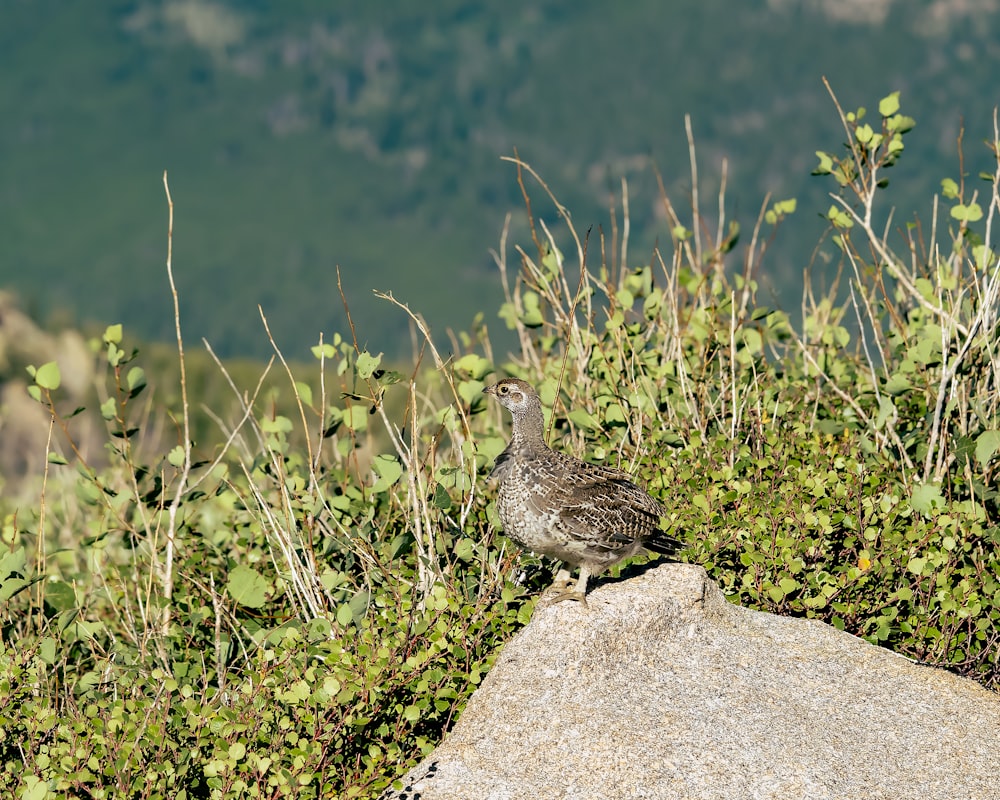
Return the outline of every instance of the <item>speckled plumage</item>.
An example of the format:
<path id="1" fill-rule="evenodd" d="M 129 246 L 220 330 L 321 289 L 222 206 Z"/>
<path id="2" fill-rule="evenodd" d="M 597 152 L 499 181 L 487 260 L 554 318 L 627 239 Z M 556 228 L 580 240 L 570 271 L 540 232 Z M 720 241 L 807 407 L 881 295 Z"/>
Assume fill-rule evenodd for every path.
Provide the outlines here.
<path id="1" fill-rule="evenodd" d="M 658 528 L 665 509 L 637 485 L 621 470 L 584 461 L 548 448 L 543 437 L 543 413 L 538 395 L 528 383 L 510 377 L 484 389 L 512 413 L 513 425 L 511 440 L 498 458 L 490 477 L 498 479 L 497 510 L 506 536 L 535 553 L 548 555 L 581 569 L 575 589 L 568 591 L 569 573 L 563 569 L 556 580 L 566 583 L 554 600 L 572 599 L 584 600 L 588 579 L 619 561 L 647 549 L 665 553 L 675 552 L 677 543 Z"/>

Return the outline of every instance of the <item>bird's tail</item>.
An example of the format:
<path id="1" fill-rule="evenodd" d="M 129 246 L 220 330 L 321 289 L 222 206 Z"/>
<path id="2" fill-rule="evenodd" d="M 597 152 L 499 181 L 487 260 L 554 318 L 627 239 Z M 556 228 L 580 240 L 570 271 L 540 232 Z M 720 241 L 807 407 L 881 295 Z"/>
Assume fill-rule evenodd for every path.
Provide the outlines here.
<path id="1" fill-rule="evenodd" d="M 649 550 L 664 555 L 668 556 L 676 554 L 683 546 L 681 542 L 675 538 L 662 531 L 659 531 L 648 539 L 643 542 L 643 546 Z"/>

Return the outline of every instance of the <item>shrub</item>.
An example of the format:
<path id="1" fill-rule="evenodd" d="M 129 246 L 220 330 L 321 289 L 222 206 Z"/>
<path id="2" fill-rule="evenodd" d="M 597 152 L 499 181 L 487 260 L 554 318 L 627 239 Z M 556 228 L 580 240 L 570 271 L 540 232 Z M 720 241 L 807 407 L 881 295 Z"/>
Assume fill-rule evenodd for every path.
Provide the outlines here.
<path id="1" fill-rule="evenodd" d="M 21 797 L 374 796 L 439 740 L 510 636 L 530 618 L 534 596 L 550 577 L 549 565 L 494 538 L 497 520 L 482 475 L 505 444 L 503 417 L 480 393 L 498 371 L 522 376 L 539 386 L 556 446 L 628 468 L 667 502 L 669 525 L 687 545 L 683 558 L 702 564 L 735 601 L 771 611 L 820 619 L 924 662 L 947 667 L 998 688 L 1000 538 L 997 525 L 997 262 L 990 245 L 1000 174 L 989 176 L 989 208 L 961 181 L 942 184 L 950 214 L 925 243 L 918 222 L 906 227 L 900 257 L 875 222 L 885 170 L 898 164 L 911 123 L 890 94 L 872 125 L 862 109 L 839 115 L 848 140 L 841 154 L 820 152 L 817 172 L 833 178 L 836 190 L 827 217 L 842 261 L 844 294 L 807 292 L 801 332 L 785 313 L 756 304 L 757 277 L 775 229 L 797 210 L 790 199 L 762 205 L 739 267 L 729 267 L 741 229 L 717 218 L 713 237 L 697 204 L 686 219 L 663 193 L 673 248 L 637 266 L 627 260 L 627 225 L 608 242 L 580 235 L 558 201 L 561 229 L 531 216 L 531 191 L 552 192 L 525 163 L 515 160 L 532 238 L 510 264 L 505 235 L 496 258 L 505 294 L 500 316 L 518 339 L 518 353 L 498 365 L 485 324 L 454 340 L 446 358 L 420 316 L 385 294 L 387 303 L 410 320 L 422 351 L 411 366 L 392 365 L 358 345 L 353 328 L 315 345 L 315 369 L 287 365 L 279 351 L 258 382 L 244 387 L 220 362 L 219 375 L 233 389 L 234 417 L 209 410 L 222 434 L 196 445 L 183 342 L 178 324 L 179 393 L 168 417 L 151 416 L 146 373 L 119 326 L 110 326 L 96 347 L 106 373 L 97 410 L 107 426 L 109 466 L 91 464 L 73 444 L 75 409 L 62 408 L 55 364 L 34 368 L 32 394 L 51 414 L 54 432 L 38 507 L 4 515 L 0 553 L 0 787 Z"/>

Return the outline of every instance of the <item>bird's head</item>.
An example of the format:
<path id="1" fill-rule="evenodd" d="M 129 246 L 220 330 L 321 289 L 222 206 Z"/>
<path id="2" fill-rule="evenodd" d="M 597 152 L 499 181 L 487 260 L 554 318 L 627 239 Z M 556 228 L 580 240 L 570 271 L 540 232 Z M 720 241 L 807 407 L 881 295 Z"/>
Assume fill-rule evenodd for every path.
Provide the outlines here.
<path id="1" fill-rule="evenodd" d="M 540 402 L 537 394 L 530 384 L 515 378 L 505 378 L 483 390 L 485 394 L 493 395 L 501 404 L 515 415 L 519 415 L 530 408 L 540 408 Z"/>

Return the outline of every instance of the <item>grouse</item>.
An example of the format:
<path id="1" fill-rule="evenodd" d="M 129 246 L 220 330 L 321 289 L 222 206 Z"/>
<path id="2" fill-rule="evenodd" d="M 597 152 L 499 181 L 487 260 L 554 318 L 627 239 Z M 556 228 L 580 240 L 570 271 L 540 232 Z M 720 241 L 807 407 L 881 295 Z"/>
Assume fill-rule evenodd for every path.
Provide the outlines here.
<path id="1" fill-rule="evenodd" d="M 491 470 L 490 478 L 498 479 L 497 511 L 505 534 L 515 542 L 536 553 L 550 556 L 579 568 L 579 578 L 571 591 L 569 570 L 559 569 L 548 603 L 574 598 L 585 605 L 588 579 L 621 560 L 647 549 L 669 555 L 677 550 L 678 543 L 658 528 L 665 509 L 634 483 L 623 470 L 587 462 L 549 448 L 543 440 L 543 412 L 537 392 L 526 382 L 508 377 L 483 390 L 511 412 L 513 423 L 511 439 Z"/>

